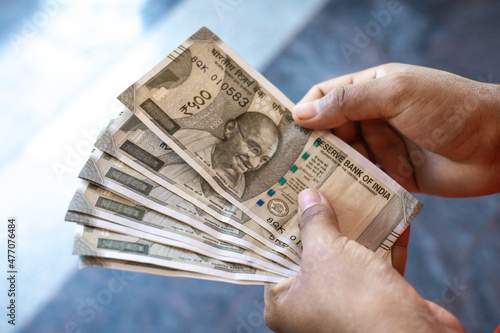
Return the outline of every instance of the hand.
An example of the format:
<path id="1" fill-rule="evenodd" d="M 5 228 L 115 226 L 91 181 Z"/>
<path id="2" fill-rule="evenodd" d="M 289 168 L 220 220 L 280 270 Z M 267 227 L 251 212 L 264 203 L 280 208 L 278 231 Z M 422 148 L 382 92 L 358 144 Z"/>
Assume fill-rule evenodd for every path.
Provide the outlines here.
<path id="1" fill-rule="evenodd" d="M 295 108 L 293 113 L 295 121 L 305 127 L 317 129 L 333 129 L 334 134 L 351 145 L 374 162 L 409 191 L 451 197 L 462 197 L 492 194 L 500 191 L 500 99 L 500 86 L 473 81 L 450 73 L 421 67 L 399 64 L 387 64 L 356 73 L 343 76 L 321 83 L 313 87 Z"/>
<path id="2" fill-rule="evenodd" d="M 326 198 L 316 190 L 305 190 L 299 196 L 301 236 L 303 244 L 302 267 L 298 274 L 272 287 L 266 287 L 264 317 L 267 325 L 276 332 L 464 332 L 463 327 L 456 318 L 444 309 L 431 302 L 422 299 L 397 271 L 371 251 L 341 235 L 339 231 L 336 215 Z"/>
<path id="3" fill-rule="evenodd" d="M 391 263 L 394 269 L 399 272 L 403 277 L 404 275 L 406 266 L 407 256 L 407 250 L 410 234 L 410 230 L 411 226 L 408 226 L 405 230 L 396 241 L 393 246 L 391 250 Z"/>

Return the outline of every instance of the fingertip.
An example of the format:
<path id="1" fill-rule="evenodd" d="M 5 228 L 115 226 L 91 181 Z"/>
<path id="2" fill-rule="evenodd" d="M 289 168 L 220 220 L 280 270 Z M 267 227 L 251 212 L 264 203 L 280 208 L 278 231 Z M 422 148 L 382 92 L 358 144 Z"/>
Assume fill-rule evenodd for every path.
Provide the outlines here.
<path id="1" fill-rule="evenodd" d="M 300 228 L 302 229 L 306 224 L 310 224 L 312 220 L 321 220 L 325 218 L 333 220 L 335 225 L 338 227 L 338 222 L 336 218 L 336 214 L 332 206 L 326 197 L 319 191 L 315 189 L 306 189 L 299 193 L 298 200 L 299 208 L 298 206 Z"/>
<path id="2" fill-rule="evenodd" d="M 320 192 L 314 189 L 305 189 L 299 193 L 298 200 L 300 210 L 303 212 L 309 208 L 315 205 L 320 204 L 322 200 L 322 196 Z"/>
<path id="3" fill-rule="evenodd" d="M 293 110 L 293 116 L 295 120 L 299 122 L 302 121 L 309 120 L 315 117 L 318 113 L 318 104 L 316 99 L 315 101 L 305 102 L 296 105 Z"/>
<path id="4" fill-rule="evenodd" d="M 392 249 L 391 256 L 391 262 L 394 269 L 400 273 L 400 275 L 404 276 L 406 266 L 407 256 L 407 249 L 403 247 L 394 246 Z"/>
<path id="5" fill-rule="evenodd" d="M 292 113 L 294 120 L 299 124 L 305 127 L 313 129 L 331 129 L 345 124 L 348 120 L 343 116 L 337 112 L 334 111 L 329 103 L 328 105 L 327 96 L 312 101 L 302 102 L 294 106 Z"/>

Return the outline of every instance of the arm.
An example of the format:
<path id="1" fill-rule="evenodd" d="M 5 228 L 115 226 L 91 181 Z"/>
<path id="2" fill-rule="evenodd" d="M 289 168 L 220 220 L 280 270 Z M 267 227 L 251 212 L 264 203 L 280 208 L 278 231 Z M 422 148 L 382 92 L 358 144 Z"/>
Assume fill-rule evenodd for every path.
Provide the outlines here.
<path id="1" fill-rule="evenodd" d="M 492 194 L 500 191 L 500 86 L 473 81 L 450 73 L 421 67 L 399 64 L 388 64 L 337 78 L 319 84 L 312 88 L 294 110 L 294 118 L 301 126 L 317 129 L 333 129 L 334 133 L 380 166 L 384 171 L 410 191 L 450 197 L 462 197 Z"/>

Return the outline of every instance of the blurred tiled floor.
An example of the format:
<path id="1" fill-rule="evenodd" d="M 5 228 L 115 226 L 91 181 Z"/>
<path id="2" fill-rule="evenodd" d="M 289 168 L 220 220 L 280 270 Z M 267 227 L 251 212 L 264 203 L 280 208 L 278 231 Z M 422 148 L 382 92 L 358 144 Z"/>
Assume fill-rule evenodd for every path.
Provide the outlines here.
<path id="1" fill-rule="evenodd" d="M 313 84 L 336 76 L 387 62 L 404 62 L 443 69 L 477 80 L 496 82 L 500 81 L 500 19 L 500 4 L 496 1 L 401 1 L 402 11 L 392 15 L 386 27 L 382 27 L 359 52 L 346 57 L 340 49 L 340 43 L 353 43 L 357 29 L 365 29 L 367 23 L 375 21 L 374 13 L 387 8 L 387 1 L 331 1 L 305 28 L 298 32 L 283 50 L 262 70 L 263 74 L 296 103 Z M 141 274 L 116 275 L 121 273 L 100 269 L 86 269 L 74 273 L 23 331 L 28 332 L 71 332 L 78 328 L 85 332 L 268 332 L 262 320 L 262 288 L 241 286 L 187 279 L 168 278 Z M 500 193 L 494 196 L 466 199 L 447 199 L 418 195 L 425 207 L 412 226 L 406 277 L 421 295 L 442 304 L 462 321 L 468 332 L 492 332 L 500 322 Z M 92 299 L 99 296 L 111 279 L 122 279 L 124 288 L 105 305 L 92 307 Z M 218 34 L 224 39 L 224 31 Z"/>

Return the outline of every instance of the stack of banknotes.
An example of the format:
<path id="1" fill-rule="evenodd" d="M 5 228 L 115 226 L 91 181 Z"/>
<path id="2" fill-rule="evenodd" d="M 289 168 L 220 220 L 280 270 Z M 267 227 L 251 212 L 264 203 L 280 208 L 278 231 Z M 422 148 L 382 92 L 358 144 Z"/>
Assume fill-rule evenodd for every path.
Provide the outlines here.
<path id="1" fill-rule="evenodd" d="M 100 266 L 170 276 L 190 277 L 244 284 L 278 283 L 300 271 L 302 250 L 297 211 L 297 195 L 305 188 L 316 188 L 323 192 L 333 204 L 339 219 L 341 232 L 381 256 L 387 256 L 394 242 L 416 216 L 423 205 L 376 166 L 329 132 L 310 131 L 294 122 L 290 111 L 294 104 L 214 34 L 203 27 L 118 97 L 125 109 L 102 133 L 95 144 L 95 148 L 79 175 L 82 180 L 69 205 L 66 220 L 77 223 L 73 254 L 81 255 L 83 266 Z"/>

